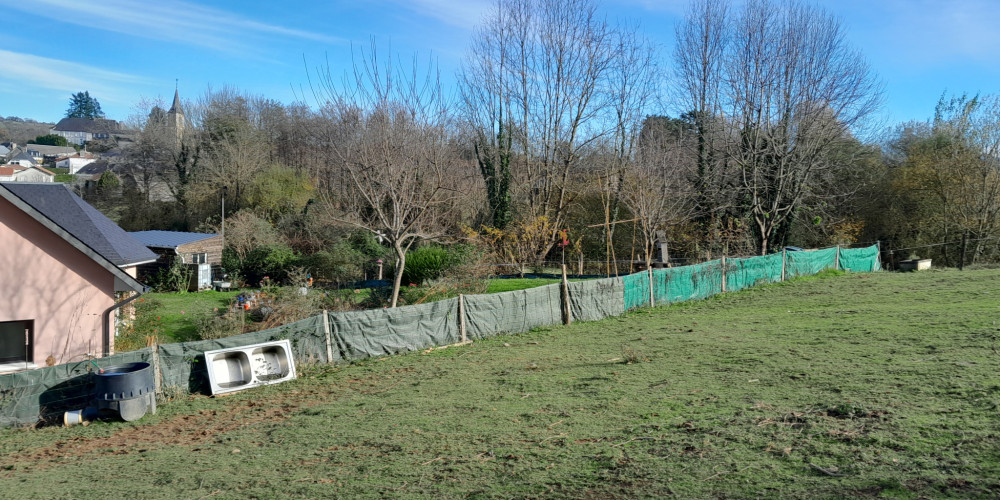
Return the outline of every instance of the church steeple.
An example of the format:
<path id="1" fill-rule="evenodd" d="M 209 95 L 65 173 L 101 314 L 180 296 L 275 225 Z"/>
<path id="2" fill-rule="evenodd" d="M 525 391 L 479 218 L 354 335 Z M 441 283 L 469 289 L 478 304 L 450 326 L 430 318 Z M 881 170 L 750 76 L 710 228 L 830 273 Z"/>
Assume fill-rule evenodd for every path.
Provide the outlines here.
<path id="1" fill-rule="evenodd" d="M 175 82 L 175 94 L 172 105 L 167 114 L 167 125 L 175 134 L 178 146 L 181 142 L 185 129 L 186 123 L 179 96 L 179 89 Z"/>
<path id="2" fill-rule="evenodd" d="M 174 113 L 178 114 L 183 115 L 181 104 L 179 97 L 179 88 L 175 85 L 175 94 L 172 105 L 168 113 L 174 114 Z"/>

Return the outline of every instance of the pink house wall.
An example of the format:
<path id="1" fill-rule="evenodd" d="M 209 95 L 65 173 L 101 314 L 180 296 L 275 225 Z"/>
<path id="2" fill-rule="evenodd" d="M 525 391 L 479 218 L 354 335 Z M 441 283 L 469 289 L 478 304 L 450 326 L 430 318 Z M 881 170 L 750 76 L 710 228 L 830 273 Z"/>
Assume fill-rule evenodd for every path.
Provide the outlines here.
<path id="1" fill-rule="evenodd" d="M 42 367 L 50 355 L 57 364 L 85 360 L 87 353 L 101 356 L 103 312 L 114 304 L 114 276 L 80 251 L 6 200 L 0 198 L 0 321 L 34 320 L 34 341 L 33 362 Z"/>

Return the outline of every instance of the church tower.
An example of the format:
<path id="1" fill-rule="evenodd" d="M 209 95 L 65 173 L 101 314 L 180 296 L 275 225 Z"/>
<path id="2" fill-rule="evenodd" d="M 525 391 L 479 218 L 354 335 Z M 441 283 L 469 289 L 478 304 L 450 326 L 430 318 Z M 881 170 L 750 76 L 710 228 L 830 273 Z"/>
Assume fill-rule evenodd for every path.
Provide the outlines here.
<path id="1" fill-rule="evenodd" d="M 178 145 L 180 144 L 185 130 L 186 123 L 179 97 L 179 91 L 175 87 L 175 94 L 172 105 L 167 113 L 166 120 L 167 129 L 174 131 Z"/>

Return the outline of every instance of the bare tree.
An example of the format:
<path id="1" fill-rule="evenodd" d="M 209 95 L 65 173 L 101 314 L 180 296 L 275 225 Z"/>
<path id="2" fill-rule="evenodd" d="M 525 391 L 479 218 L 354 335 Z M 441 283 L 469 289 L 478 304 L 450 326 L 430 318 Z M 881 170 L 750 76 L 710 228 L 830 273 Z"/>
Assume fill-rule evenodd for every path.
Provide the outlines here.
<path id="1" fill-rule="evenodd" d="M 721 171 L 727 166 L 720 151 L 724 138 L 724 129 L 720 126 L 722 114 L 721 88 L 723 84 L 723 64 L 729 37 L 728 29 L 729 3 L 724 0 L 693 0 L 685 22 L 677 27 L 674 59 L 676 71 L 675 84 L 688 121 L 694 126 L 695 166 L 692 178 L 696 194 L 696 210 L 703 229 L 710 235 L 720 221 L 720 212 L 730 206 L 732 198 L 732 190 L 727 188 L 728 172 Z"/>
<path id="2" fill-rule="evenodd" d="M 395 65 L 392 58 L 381 62 L 374 43 L 356 58 L 353 72 L 339 82 L 328 66 L 320 70 L 319 94 L 326 98 L 322 111 L 333 132 L 334 141 L 328 145 L 333 154 L 324 188 L 340 195 L 327 197 L 331 214 L 336 220 L 374 232 L 394 249 L 397 259 L 390 306 L 396 307 L 407 253 L 417 240 L 441 238 L 454 214 L 450 210 L 460 193 L 456 188 L 469 165 L 455 154 L 454 132 L 451 114 L 433 66 L 422 74 L 415 59 L 408 70 Z M 335 189 L 331 186 L 342 179 L 348 181 L 350 189 Z"/>
<path id="3" fill-rule="evenodd" d="M 838 20 L 820 9 L 792 1 L 749 0 L 738 14 L 727 19 L 727 9 L 697 2 L 679 35 L 677 59 L 696 112 L 705 114 L 695 119 L 723 123 L 731 129 L 726 133 L 725 158 L 740 173 L 739 203 L 754 228 L 757 250 L 766 254 L 809 192 L 816 171 L 833 167 L 825 153 L 852 128 L 877 109 L 882 92 L 863 56 L 848 45 Z M 712 164 L 704 155 L 713 149 L 699 145 L 699 164 L 709 168 Z M 718 67 L 712 61 L 723 61 Z"/>
<path id="4" fill-rule="evenodd" d="M 546 243 L 536 251 L 543 257 L 556 242 L 555 231 L 562 227 L 575 194 L 572 185 L 585 149 L 609 132 L 607 84 L 617 52 L 615 29 L 600 18 L 592 0 L 497 0 L 492 11 L 477 30 L 472 43 L 471 55 L 461 74 L 466 117 L 477 137 L 476 151 L 494 216 L 504 213 L 507 196 L 517 202 L 516 209 L 529 218 L 546 217 L 555 229 Z M 494 222 L 501 222 L 510 216 L 503 215 Z"/>

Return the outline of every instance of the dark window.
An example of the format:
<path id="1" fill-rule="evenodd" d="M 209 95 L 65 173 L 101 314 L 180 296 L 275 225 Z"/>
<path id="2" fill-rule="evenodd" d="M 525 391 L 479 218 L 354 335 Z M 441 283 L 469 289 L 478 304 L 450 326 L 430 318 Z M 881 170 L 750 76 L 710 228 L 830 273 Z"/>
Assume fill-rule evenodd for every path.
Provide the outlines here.
<path id="1" fill-rule="evenodd" d="M 33 321 L 29 320 L 27 321 L 16 321 L 0 322 L 0 363 L 15 362 L 33 362 Z"/>

